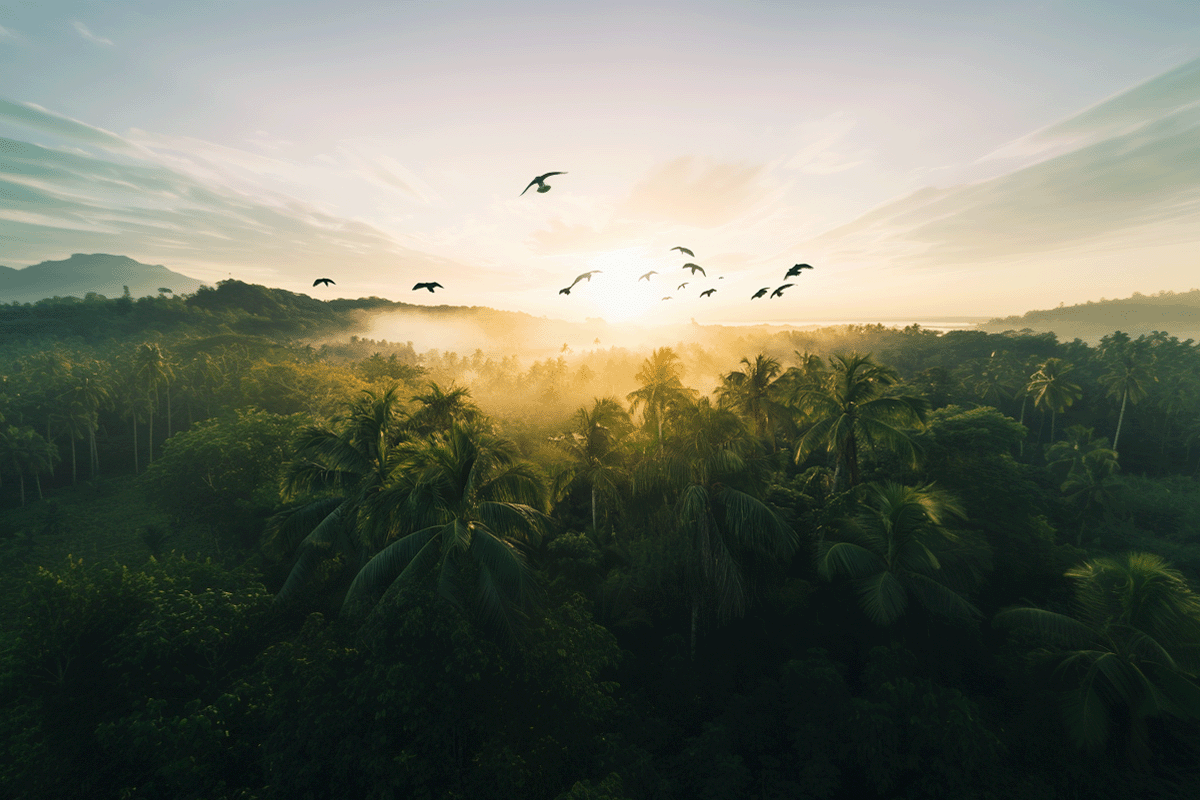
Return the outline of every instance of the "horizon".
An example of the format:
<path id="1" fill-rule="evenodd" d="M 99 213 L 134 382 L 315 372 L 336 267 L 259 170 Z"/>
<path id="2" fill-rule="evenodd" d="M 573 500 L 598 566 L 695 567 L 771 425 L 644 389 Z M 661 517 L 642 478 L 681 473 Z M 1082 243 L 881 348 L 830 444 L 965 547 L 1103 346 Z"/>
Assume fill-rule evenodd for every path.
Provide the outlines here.
<path id="1" fill-rule="evenodd" d="M 666 3 L 659 6 L 465 2 L 389 5 L 357 0 L 336 6 L 158 4 L 152 16 L 132 2 L 71 2 L 10 10 L 0 21 L 0 180 L 11 203 L 0 209 L 0 263 L 30 265 L 79 253 L 115 253 L 215 283 L 229 277 L 327 299 L 375 296 L 416 305 L 479 306 L 577 322 L 600 316 L 610 324 L 807 324 L 781 321 L 997 319 L 1104 298 L 1192 289 L 1200 244 L 1200 6 L 1169 1 L 1139 5 L 1018 2 L 834 8 L 819 4 Z M 550 192 L 520 191 L 533 177 L 550 171 Z M 776 299 L 749 300 L 753 291 L 796 283 Z M 444 284 L 434 296 L 408 287 L 430 279 Z M 782 275 L 795 262 L 815 268 L 785 282 Z M 709 273 L 692 281 L 682 263 L 696 262 Z M 577 274 L 601 271 L 560 296 Z M 310 283 L 327 275 L 338 282 L 324 292 Z"/>

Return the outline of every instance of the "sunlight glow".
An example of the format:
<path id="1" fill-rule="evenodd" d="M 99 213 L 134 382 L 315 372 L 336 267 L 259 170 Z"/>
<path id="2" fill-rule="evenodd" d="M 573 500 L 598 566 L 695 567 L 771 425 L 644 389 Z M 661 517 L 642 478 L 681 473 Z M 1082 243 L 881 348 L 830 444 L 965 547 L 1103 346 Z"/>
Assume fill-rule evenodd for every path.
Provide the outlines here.
<path id="1" fill-rule="evenodd" d="M 601 317 L 611 323 L 650 319 L 650 314 L 660 307 L 664 283 L 661 276 L 665 259 L 652 257 L 647 249 L 642 246 L 606 252 L 587 260 L 587 270 L 602 270 L 589 281 L 581 282 L 575 289 L 593 310 L 588 315 Z M 638 280 L 641 275 L 656 269 L 660 274 L 651 276 L 649 280 Z"/>

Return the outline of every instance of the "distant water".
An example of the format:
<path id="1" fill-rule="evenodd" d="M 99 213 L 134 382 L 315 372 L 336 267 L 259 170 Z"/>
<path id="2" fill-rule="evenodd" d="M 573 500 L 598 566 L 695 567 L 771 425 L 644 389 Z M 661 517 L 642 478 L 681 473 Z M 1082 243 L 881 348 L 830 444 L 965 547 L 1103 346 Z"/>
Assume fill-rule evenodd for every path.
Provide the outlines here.
<path id="1" fill-rule="evenodd" d="M 955 318 L 905 320 L 889 319 L 861 320 L 811 320 L 744 322 L 722 322 L 717 324 L 736 327 L 766 326 L 783 328 L 812 329 L 826 327 L 854 325 L 881 325 L 891 328 L 904 328 L 915 324 L 924 329 L 945 332 L 957 330 L 973 329 L 978 325 L 989 321 L 990 317 L 957 317 Z"/>

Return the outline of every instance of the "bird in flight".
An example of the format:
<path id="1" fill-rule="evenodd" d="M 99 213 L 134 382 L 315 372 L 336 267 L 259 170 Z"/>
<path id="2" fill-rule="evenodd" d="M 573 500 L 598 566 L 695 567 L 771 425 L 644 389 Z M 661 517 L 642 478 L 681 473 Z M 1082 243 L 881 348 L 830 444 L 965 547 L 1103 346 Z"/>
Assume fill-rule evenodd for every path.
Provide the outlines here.
<path id="1" fill-rule="evenodd" d="M 581 274 L 575 278 L 571 285 L 559 291 L 560 294 L 570 294 L 570 290 L 578 283 L 582 280 L 586 280 L 590 281 L 592 275 L 603 271 L 599 270 L 593 270 Z"/>
<path id="2" fill-rule="evenodd" d="M 637 280 L 645 280 L 649 281 L 650 276 L 657 273 L 657 271 L 651 270 L 643 275 Z"/>
<path id="3" fill-rule="evenodd" d="M 552 187 L 544 183 L 545 179 L 552 176 L 560 174 L 568 174 L 565 172 L 549 172 L 534 178 L 525 188 L 521 194 L 522 195 L 537 183 L 538 187 L 537 192 L 542 193 L 549 191 Z"/>
<path id="4" fill-rule="evenodd" d="M 697 264 L 691 263 L 690 262 L 683 265 L 682 269 L 691 269 L 693 277 L 698 270 L 701 274 L 706 275 L 705 270 Z"/>
<path id="5" fill-rule="evenodd" d="M 782 297 L 783 290 L 794 285 L 794 284 L 789 283 L 780 286 L 774 290 L 771 294 L 769 299 L 778 296 Z"/>
<path id="6" fill-rule="evenodd" d="M 767 293 L 770 289 L 770 287 L 764 287 L 753 294 L 751 299 L 756 299 L 761 297 Z"/>
<path id="7" fill-rule="evenodd" d="M 677 290 L 681 290 L 687 286 L 689 282 L 682 282 L 677 288 Z"/>
<path id="8" fill-rule="evenodd" d="M 434 282 L 422 282 L 414 285 L 413 290 L 414 291 L 424 288 L 428 289 L 430 293 L 434 292 L 435 288 L 444 288 L 440 283 Z"/>
<path id="9" fill-rule="evenodd" d="M 796 276 L 800 275 L 802 270 L 807 269 L 814 269 L 810 264 L 796 264 L 786 272 L 785 278 Z"/>
<path id="10" fill-rule="evenodd" d="M 717 290 L 713 288 L 700 293 L 702 298 L 703 297 L 709 296 Z"/>
<path id="11" fill-rule="evenodd" d="M 335 283 L 332 279 L 326 278 L 318 278 L 312 284 L 314 287 L 320 284 L 330 285 Z"/>
<path id="12" fill-rule="evenodd" d="M 672 299 L 672 297 L 670 296 L 665 296 L 661 299 L 664 301 Z"/>
<path id="13" fill-rule="evenodd" d="M 691 257 L 694 257 L 694 252 L 687 248 L 679 246 L 674 247 L 670 250 L 677 250 L 682 252 L 686 254 Z"/>

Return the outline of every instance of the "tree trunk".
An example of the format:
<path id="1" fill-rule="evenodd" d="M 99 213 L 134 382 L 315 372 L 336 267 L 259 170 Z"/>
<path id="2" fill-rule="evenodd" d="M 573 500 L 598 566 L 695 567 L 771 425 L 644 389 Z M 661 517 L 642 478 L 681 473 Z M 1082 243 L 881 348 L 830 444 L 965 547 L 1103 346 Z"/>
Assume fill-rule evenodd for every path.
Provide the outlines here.
<path id="1" fill-rule="evenodd" d="M 1027 399 L 1028 394 L 1022 395 L 1022 402 L 1019 421 L 1022 426 L 1024 426 L 1024 421 Z M 1024 441 L 1026 437 L 1023 437 L 1019 444 L 1019 457 L 1023 457 Z"/>
<path id="2" fill-rule="evenodd" d="M 591 489 L 591 503 L 592 523 L 593 531 L 597 531 L 597 506 L 596 489 L 594 484 Z"/>
<path id="3" fill-rule="evenodd" d="M 40 474 L 36 469 L 34 472 L 35 484 L 37 489 L 38 497 L 39 501 L 44 499 L 42 488 L 40 482 Z"/>
<path id="4" fill-rule="evenodd" d="M 153 453 L 153 406 L 149 412 L 148 419 L 148 465 L 152 463 Z"/>
<path id="5" fill-rule="evenodd" d="M 94 425 L 89 429 L 89 444 L 91 471 L 91 479 L 94 480 L 98 477 L 99 466 L 98 461 L 98 449 L 96 443 L 96 429 Z"/>
<path id="6" fill-rule="evenodd" d="M 172 413 L 171 396 L 169 384 L 166 391 L 167 407 L 167 429 L 166 438 L 170 438 L 172 434 Z"/>
<path id="7" fill-rule="evenodd" d="M 695 656 L 698 624 L 699 610 L 699 598 L 694 596 L 692 601 L 690 635 L 690 661 L 695 662 Z"/>
<path id="8" fill-rule="evenodd" d="M 1120 433 L 1121 431 L 1126 405 L 1128 394 L 1127 390 L 1123 393 L 1118 422 L 1113 441 L 1113 450 L 1117 452 L 1117 447 Z"/>
<path id="9" fill-rule="evenodd" d="M 23 471 L 18 471 L 19 478 L 20 492 L 21 506 L 24 507 L 26 503 L 25 492 L 25 487 Z"/>

